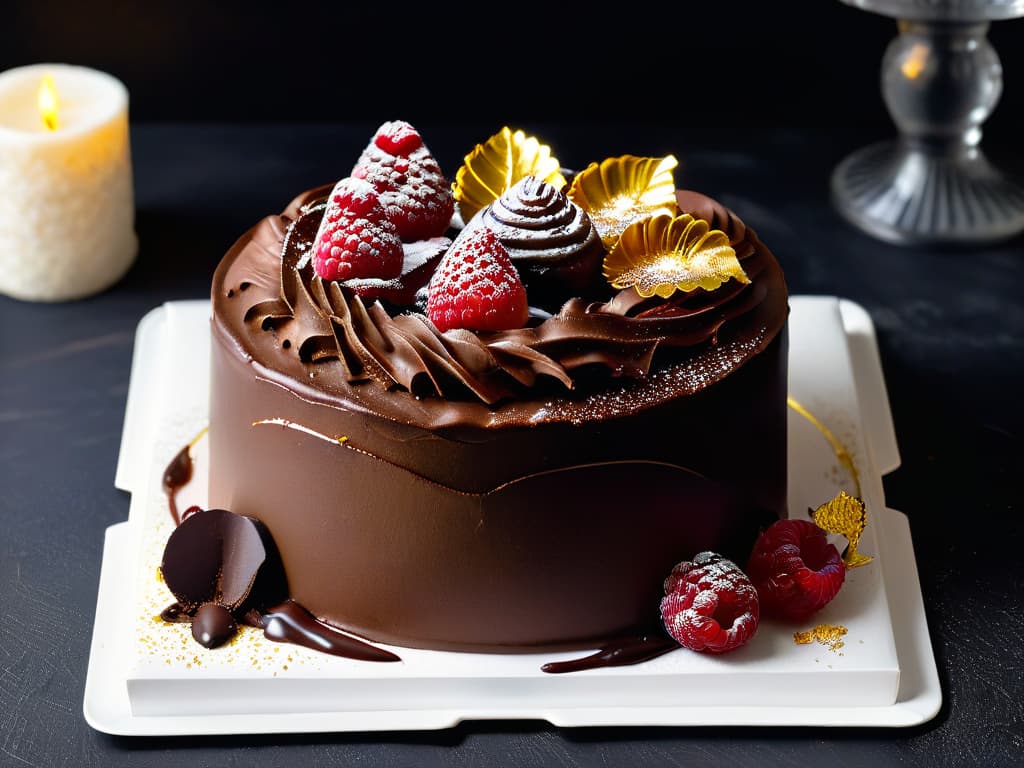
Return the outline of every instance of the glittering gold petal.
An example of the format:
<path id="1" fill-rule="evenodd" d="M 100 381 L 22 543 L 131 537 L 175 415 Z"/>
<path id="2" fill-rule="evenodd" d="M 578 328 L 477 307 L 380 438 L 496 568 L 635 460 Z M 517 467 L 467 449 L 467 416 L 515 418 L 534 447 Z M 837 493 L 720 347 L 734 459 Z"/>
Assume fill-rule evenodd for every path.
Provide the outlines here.
<path id="1" fill-rule="evenodd" d="M 661 213 L 634 223 L 625 229 L 604 261 L 604 275 L 615 289 L 634 287 L 642 297 L 658 296 L 666 299 L 677 290 L 690 291 L 700 288 L 711 292 L 733 277 L 743 284 L 750 282 L 739 262 L 726 234 L 719 230 L 711 230 L 707 221 L 684 214 L 676 216 Z"/>
<path id="2" fill-rule="evenodd" d="M 562 190 L 567 181 L 560 171 L 559 161 L 551 155 L 550 146 L 541 143 L 536 137 L 526 135 L 522 130 L 513 130 L 506 126 L 482 144 L 478 144 L 465 158 L 452 185 L 453 194 L 464 222 L 468 222 L 477 212 L 498 198 L 520 180 L 531 175 Z"/>
<path id="3" fill-rule="evenodd" d="M 596 226 L 606 248 L 612 248 L 623 231 L 631 224 L 659 213 L 675 214 L 676 210 L 675 187 L 673 171 L 679 162 L 671 155 L 660 158 L 626 155 L 592 163 L 575 177 L 567 194 L 570 199 L 586 211 Z"/>

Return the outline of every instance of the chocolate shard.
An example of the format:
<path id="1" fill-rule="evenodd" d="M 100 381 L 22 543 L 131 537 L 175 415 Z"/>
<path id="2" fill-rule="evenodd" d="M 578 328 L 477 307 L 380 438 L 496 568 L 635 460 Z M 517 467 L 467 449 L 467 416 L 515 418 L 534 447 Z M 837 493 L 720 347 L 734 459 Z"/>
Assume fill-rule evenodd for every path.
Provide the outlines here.
<path id="1" fill-rule="evenodd" d="M 278 558 L 269 533 L 258 520 L 221 509 L 211 509 L 193 513 L 184 519 L 171 534 L 165 546 L 161 567 L 165 583 L 186 612 L 193 615 L 202 604 L 215 603 L 233 614 L 252 597 L 258 576 L 268 576 L 259 580 L 275 598 L 283 588 Z"/>

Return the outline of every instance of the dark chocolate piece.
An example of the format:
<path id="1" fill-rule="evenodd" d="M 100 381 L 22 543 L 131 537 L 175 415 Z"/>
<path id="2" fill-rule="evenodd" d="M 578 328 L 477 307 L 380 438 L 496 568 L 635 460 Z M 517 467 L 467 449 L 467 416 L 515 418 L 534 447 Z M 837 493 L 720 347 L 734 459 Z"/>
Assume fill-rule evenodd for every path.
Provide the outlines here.
<path id="1" fill-rule="evenodd" d="M 229 612 L 235 610 L 247 599 L 261 567 L 268 558 L 262 524 L 254 519 L 219 509 L 213 509 L 191 514 L 172 532 L 165 547 L 161 568 L 165 583 L 187 612 L 193 613 L 200 604 L 211 602 L 224 606 Z"/>
<path id="2" fill-rule="evenodd" d="M 237 630 L 237 624 L 230 611 L 221 605 L 214 603 L 205 603 L 196 612 L 192 620 L 192 634 L 195 640 L 206 648 L 216 648 L 234 637 Z"/>

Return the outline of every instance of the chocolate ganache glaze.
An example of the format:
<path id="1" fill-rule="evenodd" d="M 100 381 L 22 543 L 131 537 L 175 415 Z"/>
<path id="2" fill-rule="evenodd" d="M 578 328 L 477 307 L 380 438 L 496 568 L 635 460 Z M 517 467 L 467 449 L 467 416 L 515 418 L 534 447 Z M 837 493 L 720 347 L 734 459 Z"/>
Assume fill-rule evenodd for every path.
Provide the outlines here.
<path id="1" fill-rule="evenodd" d="M 363 299 L 348 285 L 318 279 L 303 258 L 317 229 L 329 186 L 300 195 L 281 215 L 266 217 L 237 242 L 219 265 L 213 281 L 210 437 L 210 504 L 256 518 L 269 529 L 282 559 L 291 598 L 319 620 L 377 642 L 428 648 L 508 652 L 553 648 L 602 648 L 609 639 L 647 631 L 656 615 L 663 580 L 675 564 L 706 548 L 743 561 L 759 529 L 785 513 L 787 291 L 781 270 L 768 248 L 729 210 L 698 192 L 677 192 L 679 207 L 727 233 L 750 283 L 644 299 L 631 288 L 595 298 L 569 298 L 553 315 L 521 329 L 499 332 L 439 331 L 416 309 Z"/>

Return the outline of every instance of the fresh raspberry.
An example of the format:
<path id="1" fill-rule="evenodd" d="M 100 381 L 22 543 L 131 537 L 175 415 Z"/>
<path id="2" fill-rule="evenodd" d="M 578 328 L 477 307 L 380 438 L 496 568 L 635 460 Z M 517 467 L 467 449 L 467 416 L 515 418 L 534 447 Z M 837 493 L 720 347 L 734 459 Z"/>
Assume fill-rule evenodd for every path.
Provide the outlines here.
<path id="1" fill-rule="evenodd" d="M 393 155 L 407 156 L 423 145 L 422 137 L 412 125 L 404 121 L 390 121 L 382 124 L 378 129 L 373 139 L 373 143 L 379 148 Z"/>
<path id="2" fill-rule="evenodd" d="M 664 584 L 665 596 L 661 602 L 661 614 L 666 630 L 679 644 L 692 650 L 716 654 L 728 652 L 746 643 L 755 633 L 759 620 L 759 607 L 758 594 L 752 583 L 736 564 L 714 552 L 701 552 L 691 560 L 677 564 Z"/>
<path id="3" fill-rule="evenodd" d="M 340 180 L 331 192 L 314 244 L 313 262 L 316 274 L 326 280 L 346 280 L 356 278 L 372 278 L 389 279 L 397 277 L 401 273 L 404 257 L 402 244 L 393 224 L 387 219 L 375 189 L 365 181 L 348 177 Z"/>
<path id="4" fill-rule="evenodd" d="M 349 215 L 380 220 L 384 215 L 384 210 L 380 203 L 378 195 L 373 187 L 365 181 L 348 177 L 340 180 L 335 186 L 328 199 L 335 209 L 343 211 Z"/>
<path id="5" fill-rule="evenodd" d="M 795 621 L 803 621 L 832 600 L 844 583 L 846 569 L 837 548 L 827 541 L 826 532 L 812 522 L 799 519 L 778 520 L 760 534 L 749 560 L 747 571 L 758 592 L 765 615 Z"/>
<path id="6" fill-rule="evenodd" d="M 448 229 L 454 210 L 454 199 L 449 181 L 445 178 L 436 160 L 423 142 L 419 133 L 409 123 L 394 121 L 383 124 L 361 154 L 351 172 L 351 176 L 366 180 L 376 189 L 387 216 L 395 225 L 402 240 L 410 242 L 442 235 Z"/>
<path id="7" fill-rule="evenodd" d="M 430 280 L 427 316 L 441 332 L 454 328 L 493 331 L 524 327 L 528 317 L 528 303 L 525 289 L 507 252 L 493 232 L 481 225 L 471 230 L 464 230 L 445 255 Z"/>

